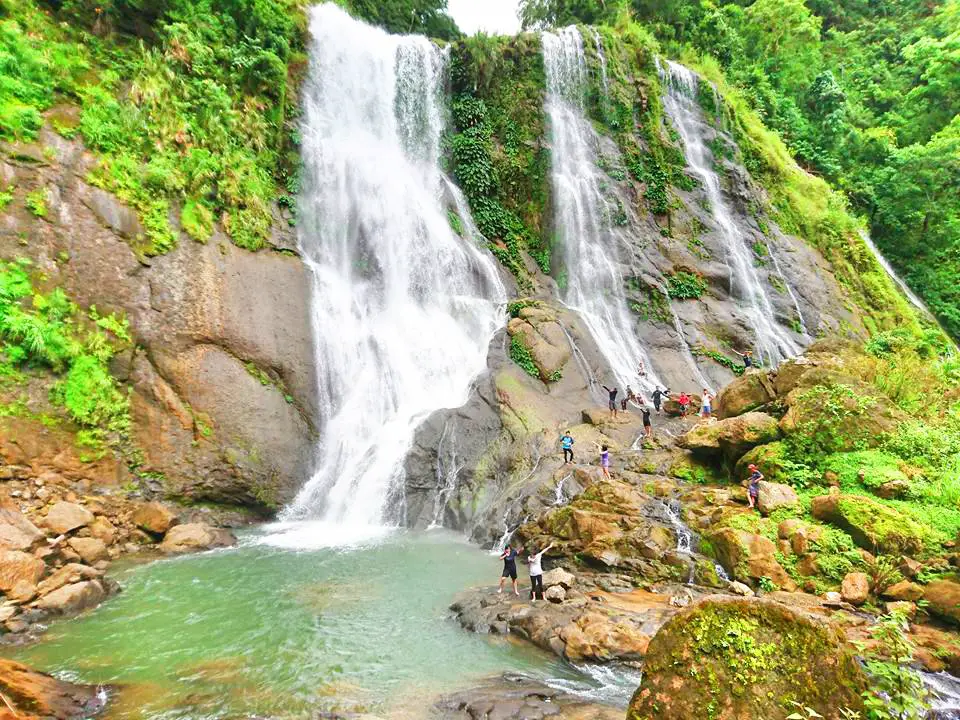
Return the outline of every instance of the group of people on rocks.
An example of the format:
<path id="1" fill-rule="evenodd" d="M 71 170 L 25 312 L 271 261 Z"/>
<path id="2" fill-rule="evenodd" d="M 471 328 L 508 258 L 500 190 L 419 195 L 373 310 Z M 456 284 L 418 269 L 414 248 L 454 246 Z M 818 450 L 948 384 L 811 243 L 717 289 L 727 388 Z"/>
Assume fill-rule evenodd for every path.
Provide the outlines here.
<path id="1" fill-rule="evenodd" d="M 530 598 L 534 603 L 538 599 L 544 599 L 544 594 L 542 561 L 543 555 L 553 547 L 552 542 L 538 552 L 529 554 L 527 558 L 528 568 L 531 583 Z M 510 577 L 514 594 L 519 596 L 517 567 L 516 563 L 517 559 L 524 551 L 524 547 L 515 548 L 507 544 L 500 556 L 504 564 L 497 593 L 502 593 L 505 582 Z"/>

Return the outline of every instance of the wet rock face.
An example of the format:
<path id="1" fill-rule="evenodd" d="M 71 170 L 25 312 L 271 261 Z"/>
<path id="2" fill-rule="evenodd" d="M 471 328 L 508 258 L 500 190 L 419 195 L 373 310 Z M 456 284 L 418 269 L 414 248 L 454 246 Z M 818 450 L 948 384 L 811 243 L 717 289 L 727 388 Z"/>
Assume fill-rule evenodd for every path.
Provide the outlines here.
<path id="1" fill-rule="evenodd" d="M 309 272 L 296 256 L 269 251 L 253 253 L 239 249 L 218 232 L 203 246 L 183 236 L 172 252 L 141 263 L 129 244 L 142 232 L 135 213 L 111 195 L 84 182 L 94 159 L 80 145 L 44 132 L 40 140 L 59 150 L 57 159 L 36 164 L 0 167 L 13 184 L 30 190 L 43 186 L 56 190 L 50 213 L 42 222 L 25 211 L 6 213 L 0 247 L 7 257 L 29 256 L 37 269 L 84 307 L 95 305 L 102 314 L 117 312 L 126 315 L 137 350 L 115 360 L 115 374 L 133 386 L 134 438 L 144 453 L 143 471 L 165 476 L 165 491 L 197 500 L 246 505 L 270 512 L 292 496 L 308 473 L 318 428 L 310 312 Z M 29 246 L 18 245 L 18 232 L 31 236 Z"/>
<path id="2" fill-rule="evenodd" d="M 704 716 L 704 708 L 712 708 L 711 717 L 721 720 L 784 717 L 794 710 L 791 700 L 811 708 L 829 720 L 840 720 L 843 708 L 859 712 L 863 710 L 861 694 L 866 681 L 853 652 L 836 629 L 774 601 L 722 598 L 713 596 L 676 614 L 656 635 L 648 648 L 643 678 L 628 711 L 627 720 L 687 720 Z"/>
<path id="3" fill-rule="evenodd" d="M 16 715 L 7 714 L 8 708 L 5 703 L 0 706 L 0 717 L 15 717 L 21 720 L 45 719 L 64 720 L 93 716 L 103 708 L 104 700 L 98 695 L 96 687 L 80 685 L 62 681 L 45 674 L 36 672 L 16 662 L 0 659 L 0 691 Z"/>

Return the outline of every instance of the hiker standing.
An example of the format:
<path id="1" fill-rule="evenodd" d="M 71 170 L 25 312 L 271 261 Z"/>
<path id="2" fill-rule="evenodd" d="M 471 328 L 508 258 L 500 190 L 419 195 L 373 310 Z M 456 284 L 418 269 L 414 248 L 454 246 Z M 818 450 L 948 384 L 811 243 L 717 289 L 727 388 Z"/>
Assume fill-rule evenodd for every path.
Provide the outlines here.
<path id="1" fill-rule="evenodd" d="M 628 402 L 631 401 L 637 402 L 639 399 L 629 385 L 626 389 L 626 394 L 624 398 L 621 402 L 621 410 L 626 412 Z"/>
<path id="2" fill-rule="evenodd" d="M 531 582 L 531 599 L 534 603 L 538 599 L 544 599 L 544 595 L 542 561 L 542 556 L 553 547 L 553 542 L 546 547 L 542 549 L 539 553 L 533 554 L 528 557 L 529 570 Z"/>
<path id="3" fill-rule="evenodd" d="M 706 419 L 710 419 L 711 415 L 713 395 L 709 391 L 709 389 L 705 388 L 703 390 L 701 405 L 701 416 Z"/>
<path id="4" fill-rule="evenodd" d="M 574 440 L 568 429 L 560 439 L 564 457 L 564 465 L 574 461 L 572 448 L 574 444 Z"/>
<path id="5" fill-rule="evenodd" d="M 600 463 L 604 477 L 608 479 L 610 478 L 610 474 L 609 470 L 610 466 L 610 456 L 608 447 L 605 443 L 602 447 L 599 443 L 594 443 L 600 451 Z"/>
<path id="6" fill-rule="evenodd" d="M 651 396 L 654 407 L 658 415 L 661 413 L 661 402 L 666 399 L 669 399 L 669 388 L 662 390 L 658 387 L 657 387 Z"/>
<path id="7" fill-rule="evenodd" d="M 650 408 L 644 405 L 641 409 L 644 433 L 644 437 L 651 438 L 652 434 L 651 413 Z"/>
<path id="8" fill-rule="evenodd" d="M 689 395 L 685 392 L 681 392 L 679 396 L 678 401 L 680 408 L 680 413 L 681 417 L 687 417 L 688 408 L 690 403 L 690 399 Z"/>
<path id="9" fill-rule="evenodd" d="M 522 547 L 518 548 L 513 548 L 508 544 L 500 557 L 504 564 L 499 585 L 498 593 L 502 593 L 504 583 L 508 576 L 511 580 L 513 589 L 515 595 L 519 596 L 518 588 L 516 559 L 523 549 Z"/>
<path id="10" fill-rule="evenodd" d="M 753 366 L 752 354 L 753 354 L 751 350 L 747 350 L 743 353 L 741 353 L 735 349 L 732 351 L 742 358 L 743 363 L 745 371 Z"/>
<path id="11" fill-rule="evenodd" d="M 748 480 L 748 504 L 751 509 L 758 506 L 759 484 L 764 478 L 755 464 L 749 464 L 748 469 L 751 473 Z"/>
<path id="12" fill-rule="evenodd" d="M 611 411 L 613 417 L 616 418 L 617 416 L 617 406 L 616 401 L 618 390 L 616 387 L 610 388 L 604 385 L 602 386 L 608 393 L 609 399 L 608 406 Z"/>

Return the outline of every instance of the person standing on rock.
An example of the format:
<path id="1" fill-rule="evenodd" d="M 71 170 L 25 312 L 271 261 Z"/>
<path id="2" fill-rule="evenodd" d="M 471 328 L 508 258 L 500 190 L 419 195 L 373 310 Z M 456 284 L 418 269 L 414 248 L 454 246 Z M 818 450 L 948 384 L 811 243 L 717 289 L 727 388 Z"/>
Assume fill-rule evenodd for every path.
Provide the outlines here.
<path id="1" fill-rule="evenodd" d="M 512 582 L 513 591 L 516 596 L 519 596 L 517 574 L 516 559 L 524 549 L 522 548 L 513 548 L 508 544 L 500 557 L 504 564 L 499 586 L 498 593 L 502 593 L 504 582 L 509 577 Z"/>
<path id="2" fill-rule="evenodd" d="M 742 358 L 744 366 L 744 370 L 751 368 L 753 365 L 752 354 L 752 350 L 747 350 L 743 353 L 738 352 L 740 351 L 732 350 Z"/>
<path id="3" fill-rule="evenodd" d="M 701 417 L 709 420 L 711 417 L 712 401 L 714 397 L 706 387 L 703 390 L 701 405 Z"/>
<path id="4" fill-rule="evenodd" d="M 626 394 L 621 403 L 621 410 L 626 412 L 628 402 L 632 401 L 636 402 L 638 399 L 636 395 L 630 386 L 627 386 L 626 390 Z"/>
<path id="5" fill-rule="evenodd" d="M 651 396 L 655 409 L 658 415 L 661 413 L 661 405 L 662 401 L 669 398 L 670 389 L 661 390 L 658 386 Z"/>
<path id="6" fill-rule="evenodd" d="M 747 467 L 751 474 L 748 480 L 748 504 L 751 509 L 757 507 L 759 492 L 759 486 L 764 477 L 755 464 L 751 464 Z"/>
<path id="7" fill-rule="evenodd" d="M 645 405 L 641 409 L 642 419 L 645 438 L 652 438 L 651 409 Z"/>
<path id="8" fill-rule="evenodd" d="M 574 440 L 568 430 L 564 434 L 560 439 L 564 457 L 564 465 L 573 462 L 573 452 L 572 448 L 574 444 Z"/>
<path id="9" fill-rule="evenodd" d="M 611 411 L 613 419 L 617 417 L 617 406 L 616 401 L 618 390 L 616 387 L 610 388 L 604 385 L 602 386 L 608 393 L 609 397 L 609 401 L 608 406 Z"/>
<path id="10" fill-rule="evenodd" d="M 528 557 L 529 570 L 531 582 L 531 599 L 534 603 L 538 599 L 544 599 L 542 560 L 542 556 L 553 547 L 553 542 L 539 552 Z"/>
<path id="11" fill-rule="evenodd" d="M 681 392 L 679 396 L 678 401 L 680 408 L 680 416 L 686 418 L 690 402 L 690 396 L 685 392 Z"/>
<path id="12" fill-rule="evenodd" d="M 609 450 L 607 445 L 601 445 L 597 443 L 594 443 L 600 451 L 600 463 L 603 475 L 608 479 L 610 478 L 610 474 L 609 470 L 610 466 L 610 457 Z"/>

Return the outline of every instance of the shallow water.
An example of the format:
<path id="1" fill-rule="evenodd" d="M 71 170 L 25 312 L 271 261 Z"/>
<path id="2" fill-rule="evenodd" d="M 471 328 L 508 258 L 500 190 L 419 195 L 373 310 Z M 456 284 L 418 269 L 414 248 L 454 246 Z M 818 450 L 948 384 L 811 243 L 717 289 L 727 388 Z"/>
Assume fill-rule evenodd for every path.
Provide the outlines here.
<path id="1" fill-rule="evenodd" d="M 107 715 L 116 718 L 215 718 L 259 715 L 302 716 L 322 710 L 368 711 L 393 717 L 424 717 L 438 694 L 471 686 L 477 679 L 507 671 L 519 671 L 591 697 L 624 703 L 637 678 L 616 669 L 591 677 L 545 653 L 503 638 L 479 636 L 464 631 L 449 618 L 448 605 L 458 590 L 497 581 L 499 560 L 444 531 L 397 533 L 354 548 L 296 550 L 263 544 L 278 537 L 260 529 L 243 537 L 239 548 L 167 560 L 122 570 L 116 574 L 125 591 L 88 615 L 54 625 L 41 644 L 15 651 L 17 660 L 85 682 L 124 686 L 114 697 Z"/>

